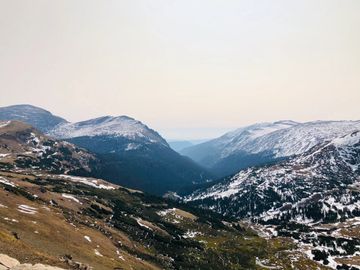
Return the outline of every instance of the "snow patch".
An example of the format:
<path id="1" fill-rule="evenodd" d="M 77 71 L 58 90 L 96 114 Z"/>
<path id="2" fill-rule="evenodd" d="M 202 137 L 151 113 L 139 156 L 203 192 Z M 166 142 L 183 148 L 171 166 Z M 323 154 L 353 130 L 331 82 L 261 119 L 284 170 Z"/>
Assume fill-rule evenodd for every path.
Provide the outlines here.
<path id="1" fill-rule="evenodd" d="M 11 123 L 11 121 L 6 121 L 8 122 L 0 122 L 0 128 L 1 128 L 5 127 Z"/>
<path id="2" fill-rule="evenodd" d="M 95 179 L 91 179 L 82 177 L 66 175 L 59 175 L 64 179 L 69 180 L 73 182 L 77 182 L 80 183 L 93 187 L 101 189 L 113 190 L 116 188 L 110 185 L 106 185 L 99 182 L 101 181 Z"/>
<path id="3" fill-rule="evenodd" d="M 90 237 L 88 236 L 84 236 L 85 240 L 86 240 L 91 243 L 92 241 Z"/>
<path id="4" fill-rule="evenodd" d="M 152 231 L 153 229 L 146 225 L 147 224 L 142 223 L 142 220 L 140 219 L 136 219 L 136 220 L 138 224 L 139 226 L 140 224 L 140 226 Z"/>
<path id="5" fill-rule="evenodd" d="M 104 256 L 96 249 L 94 251 L 95 255 L 102 257 Z"/>
<path id="6" fill-rule="evenodd" d="M 12 182 L 9 180 L 2 177 L 0 177 L 0 183 L 10 186 L 15 187 L 17 186 Z"/>
<path id="7" fill-rule="evenodd" d="M 31 207 L 27 205 L 21 204 L 23 205 L 19 205 L 18 207 L 18 211 L 22 213 L 33 215 L 37 213 L 37 208 Z"/>
<path id="8" fill-rule="evenodd" d="M 187 239 L 188 238 L 193 238 L 199 235 L 204 235 L 200 232 L 188 230 L 183 236 L 183 238 Z"/>
<path id="9" fill-rule="evenodd" d="M 80 204 L 82 204 L 78 199 L 71 195 L 67 194 L 64 194 L 63 192 L 62 197 L 63 197 L 74 201 Z"/>

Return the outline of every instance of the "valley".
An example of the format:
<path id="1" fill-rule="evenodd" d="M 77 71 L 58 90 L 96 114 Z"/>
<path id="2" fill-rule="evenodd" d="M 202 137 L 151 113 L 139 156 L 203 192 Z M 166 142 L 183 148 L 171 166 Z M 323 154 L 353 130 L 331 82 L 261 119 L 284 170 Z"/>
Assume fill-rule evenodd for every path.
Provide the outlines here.
<path id="1" fill-rule="evenodd" d="M 61 269 L 185 269 L 336 269 L 355 270 L 360 268 L 360 134 L 357 122 L 316 122 L 303 124 L 290 121 L 281 121 L 271 124 L 259 124 L 230 133 L 241 135 L 236 139 L 229 135 L 224 135 L 231 144 L 236 143 L 243 153 L 252 153 L 254 164 L 237 161 L 233 164 L 247 167 L 225 178 L 216 178 L 216 172 L 205 169 L 190 159 L 175 152 L 159 134 L 133 118 L 108 116 L 77 123 L 62 121 L 53 127 L 45 127 L 43 123 L 53 123 L 52 114 L 41 111 L 39 129 L 18 120 L 34 117 L 34 111 L 27 106 L 23 116 L 12 119 L 13 113 L 0 123 L 0 265 L 4 269 L 2 260 L 16 259 L 17 266 L 5 270 L 22 269 L 23 265 L 30 267 L 57 267 Z M 229 151 L 224 143 L 220 148 Z"/>
<path id="2" fill-rule="evenodd" d="M 360 0 L 276 1 L 164 0 L 151 1 L 145 0 L 0 0 L 0 270 L 360 270 Z"/>

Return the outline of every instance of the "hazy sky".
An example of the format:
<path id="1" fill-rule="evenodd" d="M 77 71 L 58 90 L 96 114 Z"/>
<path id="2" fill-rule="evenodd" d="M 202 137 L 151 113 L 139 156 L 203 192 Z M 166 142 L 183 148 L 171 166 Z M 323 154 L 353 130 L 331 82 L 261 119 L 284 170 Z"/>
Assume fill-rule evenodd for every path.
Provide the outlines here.
<path id="1" fill-rule="evenodd" d="M 284 119 L 303 121 L 322 119 L 360 119 L 360 0 L 354 0 L 272 0 L 257 1 L 203 0 L 119 0 L 113 1 L 43 0 L 0 0 L 0 106 L 22 103 L 27 103 L 43 107 L 71 121 L 76 121 L 104 115 L 127 115 L 137 118 L 158 131 L 167 138 L 204 138 L 220 135 L 223 131 L 251 123 Z"/>

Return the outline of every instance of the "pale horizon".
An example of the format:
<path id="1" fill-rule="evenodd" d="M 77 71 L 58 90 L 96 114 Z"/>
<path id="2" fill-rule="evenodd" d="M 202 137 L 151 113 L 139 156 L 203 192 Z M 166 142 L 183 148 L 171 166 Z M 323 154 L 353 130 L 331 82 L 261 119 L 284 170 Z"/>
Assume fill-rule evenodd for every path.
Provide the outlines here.
<path id="1" fill-rule="evenodd" d="M 143 122 L 169 140 L 179 140 L 210 139 L 237 128 L 259 122 L 271 122 L 287 119 L 302 122 L 321 120 L 360 120 L 360 37 L 358 33 L 360 25 L 360 2 L 347 0 L 291 1 L 226 1 L 162 1 L 58 1 L 10 1 L 0 0 L 0 33 L 2 40 L 0 44 L 0 106 L 20 104 L 29 104 L 43 108 L 72 122 L 80 121 L 105 115 L 127 115 Z"/>

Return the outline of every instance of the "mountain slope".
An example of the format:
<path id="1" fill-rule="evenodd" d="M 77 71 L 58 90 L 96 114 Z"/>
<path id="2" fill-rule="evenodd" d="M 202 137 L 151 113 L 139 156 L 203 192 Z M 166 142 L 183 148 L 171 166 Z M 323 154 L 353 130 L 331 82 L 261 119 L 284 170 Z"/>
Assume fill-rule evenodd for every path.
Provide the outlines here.
<path id="1" fill-rule="evenodd" d="M 360 216 L 360 131 L 356 131 L 344 136 L 318 144 L 305 153 L 276 164 L 259 167 L 248 168 L 229 178 L 208 188 L 199 190 L 186 198 L 191 205 L 198 206 L 212 210 L 224 215 L 239 218 L 247 218 L 267 226 L 272 235 L 291 236 L 307 248 L 312 249 L 308 257 L 315 258 L 325 265 L 329 265 L 334 269 L 351 269 L 349 268 L 335 268 L 348 256 L 356 256 L 349 261 L 354 261 L 360 250 L 360 234 L 358 223 Z"/>
<path id="2" fill-rule="evenodd" d="M 69 123 L 64 119 L 57 117 L 42 109 L 29 105 L 17 105 L 0 108 L 0 119 L 8 120 L 17 119 L 32 125 L 39 130 L 44 131 L 49 136 L 64 140 L 84 148 L 96 154 L 100 163 L 95 166 L 91 172 L 93 176 L 106 179 L 126 186 L 150 192 L 154 194 L 161 195 L 168 191 L 176 191 L 185 186 L 191 185 L 195 182 L 201 182 L 212 178 L 212 174 L 188 158 L 183 156 L 172 150 L 166 141 L 156 132 L 139 121 L 126 116 L 115 117 L 107 116 L 76 123 Z"/>
<path id="3" fill-rule="evenodd" d="M 360 132 L 355 132 L 346 136 L 337 138 L 331 141 L 320 144 L 303 154 L 290 159 L 290 160 L 267 166 L 259 167 L 254 167 L 241 171 L 226 181 L 217 184 L 205 190 L 201 190 L 188 197 L 188 200 L 201 202 L 210 199 L 206 204 L 213 202 L 212 206 L 216 208 L 219 207 L 219 212 L 238 217 L 250 217 L 262 215 L 266 211 L 272 210 L 283 207 L 289 203 L 294 204 L 306 198 L 312 197 L 316 193 L 325 193 L 334 189 L 346 188 L 356 182 L 360 174 Z M 233 207 L 226 205 L 220 210 L 223 201 L 229 202 Z"/>
<path id="4" fill-rule="evenodd" d="M 0 254 L 6 254 L 24 263 L 40 263 L 60 267 L 64 269 L 99 269 L 103 270 L 124 269 L 240 269 L 259 269 L 257 265 L 260 261 L 283 268 L 293 263 L 298 269 L 325 269 L 295 250 L 292 242 L 285 239 L 264 239 L 239 224 L 210 212 L 193 209 L 187 206 L 110 184 L 98 179 L 47 174 L 30 169 L 26 172 L 0 171 L 0 247 Z"/>
<path id="5" fill-rule="evenodd" d="M 140 191 L 124 188 L 99 179 L 60 174 L 54 174 L 53 162 L 57 161 L 63 152 L 68 153 L 61 162 L 69 168 L 77 164 L 78 155 L 84 158 L 89 154 L 69 144 L 48 138 L 26 124 L 14 121 L 0 123 L 0 148 L 5 164 L 15 164 L 15 166 L 0 166 L 0 269 L 58 269 L 37 264 L 56 266 L 65 269 L 83 270 L 96 269 L 109 270 L 122 269 L 258 269 L 259 264 L 284 268 L 291 264 L 300 269 L 325 269 L 296 250 L 293 242 L 288 239 L 266 239 L 260 237 L 237 221 L 203 210 L 191 208 L 186 205 L 146 194 Z M 51 152 L 54 157 L 49 163 L 42 160 L 41 166 L 32 166 L 43 156 L 47 157 Z M 31 161 L 20 168 L 18 165 L 25 154 Z M 11 268 L 9 263 L 18 265 Z"/>
<path id="6" fill-rule="evenodd" d="M 58 126 L 49 132 L 51 136 L 64 139 L 70 138 L 83 137 L 106 136 L 121 137 L 126 138 L 129 140 L 150 143 L 157 143 L 165 145 L 163 146 L 168 146 L 167 142 L 155 131 L 135 119 L 125 116 L 114 117 L 110 116 L 106 116 L 75 123 L 67 123 Z"/>
<path id="7" fill-rule="evenodd" d="M 251 166 L 259 165 L 300 154 L 305 152 L 317 144 L 344 134 L 360 129 L 360 121 L 320 121 L 304 123 L 300 124 L 292 121 L 278 121 L 280 122 L 257 124 L 239 129 L 235 131 L 228 133 L 219 138 L 190 148 L 184 149 L 181 153 L 191 158 L 197 162 L 221 176 L 229 175 L 241 169 Z"/>
<path id="8" fill-rule="evenodd" d="M 11 168 L 15 170 L 21 170 L 29 168 L 43 169 L 47 171 L 63 173 L 90 174 L 95 168 L 97 163 L 99 162 L 95 156 L 87 151 L 67 142 L 58 141 L 44 135 L 29 125 L 18 121 L 8 121 L 6 122 L 0 122 L 0 168 Z"/>
<path id="9" fill-rule="evenodd" d="M 102 167 L 93 175 L 129 187 L 139 189 L 155 194 L 161 195 L 168 191 L 175 191 L 194 182 L 201 182 L 211 178 L 211 174 L 196 164 L 188 158 L 182 156 L 170 148 L 167 142 L 156 132 L 140 122 L 129 117 L 124 116 L 116 117 L 107 116 L 77 123 L 69 123 L 58 126 L 48 133 L 52 136 L 63 139 L 87 149 L 97 154 L 102 161 Z"/>
<path id="10" fill-rule="evenodd" d="M 0 107 L 0 120 L 17 120 L 22 122 L 27 123 L 41 131 L 46 132 L 52 129 L 59 124 L 63 124 L 67 122 L 66 120 L 60 117 L 56 116 L 45 110 L 31 105 L 15 105 L 11 106 L 5 107 Z"/>

